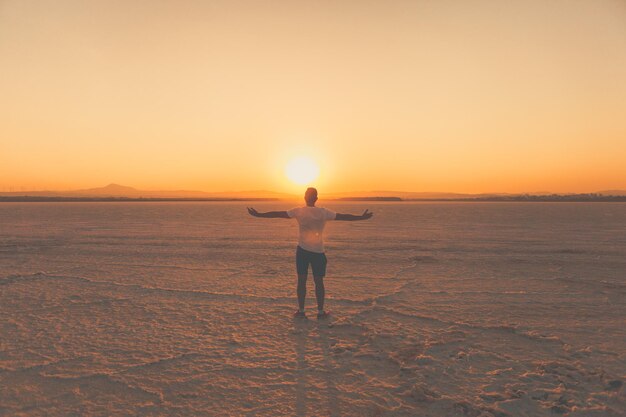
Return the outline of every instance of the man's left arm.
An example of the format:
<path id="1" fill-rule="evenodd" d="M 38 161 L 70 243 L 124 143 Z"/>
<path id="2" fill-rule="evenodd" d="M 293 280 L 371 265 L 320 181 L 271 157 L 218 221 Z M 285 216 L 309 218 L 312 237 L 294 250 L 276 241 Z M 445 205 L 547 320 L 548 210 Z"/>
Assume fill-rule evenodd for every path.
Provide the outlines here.
<path id="1" fill-rule="evenodd" d="M 373 215 L 373 213 L 368 211 L 367 208 L 362 215 L 357 215 L 338 213 L 336 215 L 335 220 L 346 221 L 357 221 L 370 219 Z"/>

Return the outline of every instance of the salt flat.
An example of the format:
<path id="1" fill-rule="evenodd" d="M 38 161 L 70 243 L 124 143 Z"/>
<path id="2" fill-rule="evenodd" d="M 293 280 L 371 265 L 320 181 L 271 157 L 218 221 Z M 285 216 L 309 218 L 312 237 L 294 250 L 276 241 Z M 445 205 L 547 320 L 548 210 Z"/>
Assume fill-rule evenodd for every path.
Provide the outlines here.
<path id="1" fill-rule="evenodd" d="M 389 416 L 626 416 L 626 205 L 617 203 L 378 203 L 322 204 L 330 208 L 355 214 L 369 207 L 376 215 L 369 222 L 331 223 L 327 226 L 327 303 L 334 319 L 322 323 L 314 319 L 314 298 L 308 299 L 310 321 L 294 321 L 295 297 L 294 253 L 298 226 L 290 220 L 253 219 L 241 203 L 7 203 L 0 205 L 0 403 L 0 416 L 234 415 Z M 259 210 L 287 209 L 289 204 L 259 203 Z"/>

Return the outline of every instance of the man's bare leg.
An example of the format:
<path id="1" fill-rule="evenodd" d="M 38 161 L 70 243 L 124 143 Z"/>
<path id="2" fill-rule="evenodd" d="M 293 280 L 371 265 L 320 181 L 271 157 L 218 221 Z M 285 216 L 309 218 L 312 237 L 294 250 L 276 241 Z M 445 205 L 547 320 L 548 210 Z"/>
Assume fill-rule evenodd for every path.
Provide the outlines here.
<path id="1" fill-rule="evenodd" d="M 323 280 L 323 276 L 318 277 L 314 276 L 315 288 L 316 297 L 318 310 L 318 314 L 324 311 L 324 307 L 325 289 Z"/>
<path id="2" fill-rule="evenodd" d="M 297 295 L 299 308 L 299 312 L 304 313 L 306 293 L 307 274 L 298 274 Z"/>

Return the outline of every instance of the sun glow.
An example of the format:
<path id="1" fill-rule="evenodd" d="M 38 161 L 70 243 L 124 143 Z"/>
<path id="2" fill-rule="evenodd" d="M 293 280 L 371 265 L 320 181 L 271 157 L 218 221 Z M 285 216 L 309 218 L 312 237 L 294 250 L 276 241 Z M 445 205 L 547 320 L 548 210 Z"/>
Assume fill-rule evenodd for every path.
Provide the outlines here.
<path id="1" fill-rule="evenodd" d="M 286 176 L 293 182 L 299 185 L 308 185 L 316 179 L 318 178 L 320 171 L 318 166 L 314 160 L 305 156 L 292 159 L 286 166 L 285 171 Z"/>

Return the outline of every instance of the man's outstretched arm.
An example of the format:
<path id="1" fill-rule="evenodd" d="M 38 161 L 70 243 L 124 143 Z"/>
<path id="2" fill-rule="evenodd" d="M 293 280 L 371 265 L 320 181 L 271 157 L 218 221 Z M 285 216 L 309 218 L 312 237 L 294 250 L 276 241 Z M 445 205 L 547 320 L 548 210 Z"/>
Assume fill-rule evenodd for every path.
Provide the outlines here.
<path id="1" fill-rule="evenodd" d="M 286 211 L 272 211 L 263 213 L 256 210 L 254 208 L 248 207 L 247 209 L 250 215 L 255 216 L 253 217 L 272 218 L 290 218 Z"/>
<path id="2" fill-rule="evenodd" d="M 337 213 L 335 219 L 336 220 L 349 221 L 353 221 L 366 220 L 372 217 L 373 213 L 368 211 L 366 209 L 362 215 L 357 215 L 347 214 Z"/>

